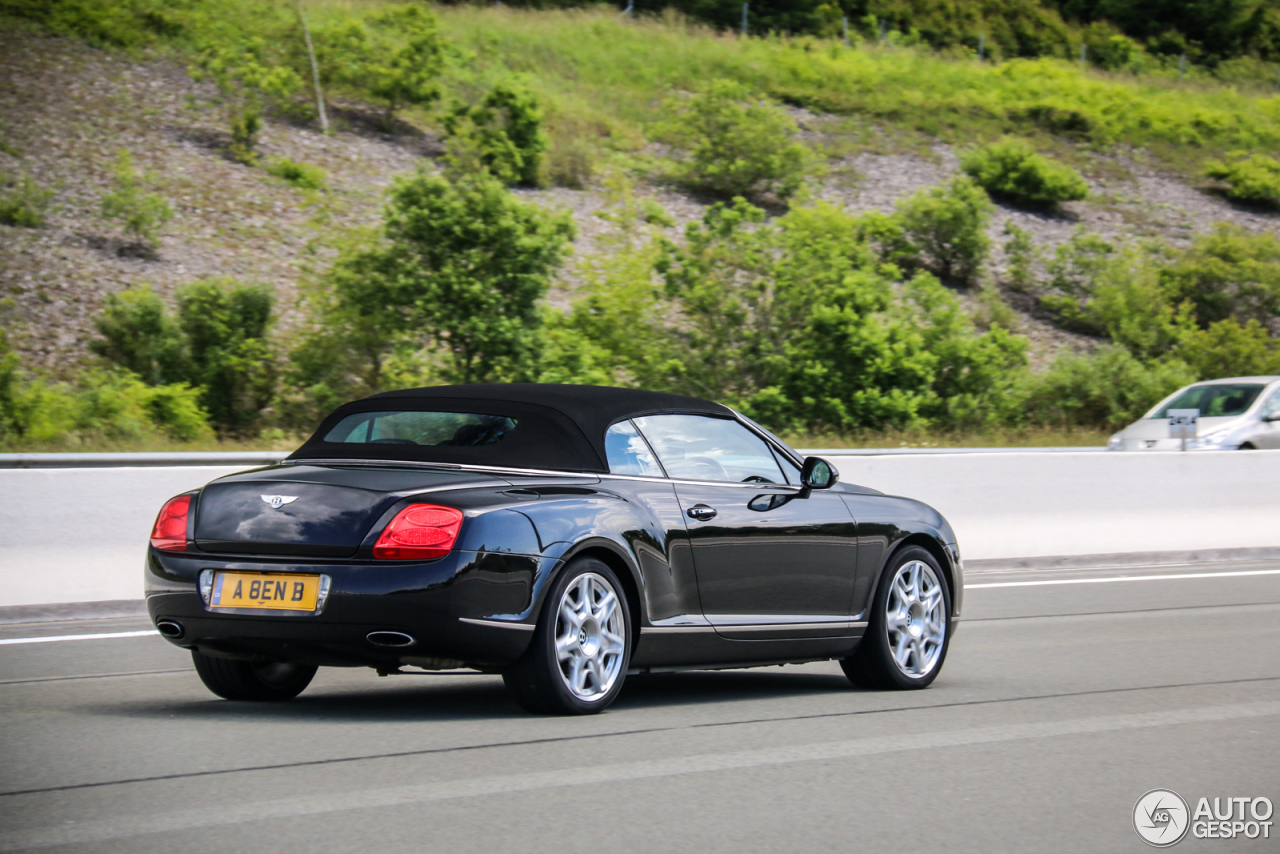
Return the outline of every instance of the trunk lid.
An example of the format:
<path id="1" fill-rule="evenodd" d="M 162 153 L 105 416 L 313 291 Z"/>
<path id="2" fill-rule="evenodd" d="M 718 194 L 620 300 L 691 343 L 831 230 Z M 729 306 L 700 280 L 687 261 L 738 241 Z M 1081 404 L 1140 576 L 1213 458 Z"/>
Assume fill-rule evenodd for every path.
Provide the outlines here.
<path id="1" fill-rule="evenodd" d="M 198 548 L 208 552 L 321 557 L 353 557 L 373 525 L 396 502 L 419 491 L 467 485 L 506 484 L 506 480 L 474 472 L 288 465 L 245 472 L 216 480 L 201 490 L 196 511 L 195 538 Z M 432 501 L 429 491 L 422 500 Z"/>

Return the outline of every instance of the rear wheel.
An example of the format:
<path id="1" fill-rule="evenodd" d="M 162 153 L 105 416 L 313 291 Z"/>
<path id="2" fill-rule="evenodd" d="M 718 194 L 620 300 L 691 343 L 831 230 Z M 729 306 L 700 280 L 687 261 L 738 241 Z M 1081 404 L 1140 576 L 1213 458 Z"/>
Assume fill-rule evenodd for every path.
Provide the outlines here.
<path id="1" fill-rule="evenodd" d="M 281 701 L 293 699 L 307 687 L 317 671 L 318 667 L 278 662 L 256 662 L 215 658 L 193 650 L 192 655 L 196 671 L 207 688 L 215 694 L 229 700 L 258 701 Z"/>
<path id="2" fill-rule="evenodd" d="M 860 687 L 890 689 L 917 689 L 927 687 L 937 677 L 945 659 L 951 632 L 951 599 L 944 575 L 933 556 L 923 548 L 911 546 L 897 552 L 885 570 L 874 596 L 866 634 L 852 655 L 841 662 L 842 668 L 851 681 Z"/>
<path id="3" fill-rule="evenodd" d="M 612 703 L 620 691 L 627 672 L 631 642 L 631 628 L 625 592 L 613 571 L 604 563 L 593 558 L 581 558 L 567 566 L 548 593 L 530 646 L 521 660 L 504 671 L 504 682 L 516 701 L 528 711 L 556 714 L 587 714 L 599 712 Z"/>

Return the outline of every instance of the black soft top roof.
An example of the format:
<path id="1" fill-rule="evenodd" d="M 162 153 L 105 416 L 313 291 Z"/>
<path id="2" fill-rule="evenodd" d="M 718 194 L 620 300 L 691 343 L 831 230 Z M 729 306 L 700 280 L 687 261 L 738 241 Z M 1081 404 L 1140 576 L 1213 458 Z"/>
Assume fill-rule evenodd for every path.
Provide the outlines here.
<path id="1" fill-rule="evenodd" d="M 610 425 L 625 419 L 660 412 L 692 413 L 720 417 L 733 417 L 732 411 L 723 405 L 696 398 L 658 392 L 598 386 L 523 383 L 440 386 L 385 392 L 343 405 L 328 416 L 313 436 L 288 458 L 294 460 L 343 458 L 452 463 L 589 472 L 608 472 L 603 436 Z M 465 412 L 506 415 L 517 420 L 517 427 L 497 444 L 478 447 L 422 446 L 391 444 L 357 444 L 324 442 L 323 437 L 344 417 L 353 413 L 388 410 L 415 410 Z"/>

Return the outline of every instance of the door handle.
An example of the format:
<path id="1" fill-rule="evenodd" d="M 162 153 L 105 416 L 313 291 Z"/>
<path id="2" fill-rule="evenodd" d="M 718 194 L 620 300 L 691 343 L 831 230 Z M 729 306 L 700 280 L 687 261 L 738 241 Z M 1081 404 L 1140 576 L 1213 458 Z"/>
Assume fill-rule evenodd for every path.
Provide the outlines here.
<path id="1" fill-rule="evenodd" d="M 717 511 L 713 508 L 704 504 L 698 504 L 687 510 L 687 515 L 695 520 L 704 521 L 712 519 L 717 515 Z"/>

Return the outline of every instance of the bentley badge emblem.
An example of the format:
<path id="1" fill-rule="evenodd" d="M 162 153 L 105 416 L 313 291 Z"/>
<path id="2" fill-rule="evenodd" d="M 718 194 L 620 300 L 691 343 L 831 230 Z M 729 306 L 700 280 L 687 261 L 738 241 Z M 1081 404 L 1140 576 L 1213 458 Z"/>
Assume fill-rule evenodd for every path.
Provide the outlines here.
<path id="1" fill-rule="evenodd" d="M 261 499 L 275 509 L 278 509 L 283 506 L 291 503 L 297 500 L 298 496 L 272 495 L 260 495 Z"/>

